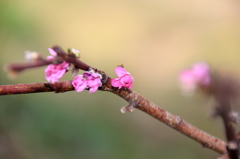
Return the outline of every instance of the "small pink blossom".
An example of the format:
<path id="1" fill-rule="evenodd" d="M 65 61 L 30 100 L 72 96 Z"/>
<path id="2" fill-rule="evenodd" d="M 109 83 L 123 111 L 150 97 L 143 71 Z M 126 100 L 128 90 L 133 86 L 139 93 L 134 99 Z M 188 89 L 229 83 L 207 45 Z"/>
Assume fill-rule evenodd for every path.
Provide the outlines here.
<path id="1" fill-rule="evenodd" d="M 210 70 L 209 65 L 203 62 L 199 62 L 199 63 L 194 64 L 191 68 L 183 70 L 180 74 L 179 77 L 179 79 L 181 83 L 182 90 L 187 93 L 193 93 L 196 88 L 200 86 L 200 87 L 204 87 L 209 86 L 211 81 L 210 74 Z"/>
<path id="2" fill-rule="evenodd" d="M 116 67 L 118 68 L 115 68 L 115 72 L 118 77 L 119 78 L 113 79 L 111 79 L 111 85 L 114 87 L 118 87 L 120 89 L 123 87 L 125 87 L 129 89 L 133 88 L 132 87 L 133 79 L 134 81 L 133 77 L 131 77 L 129 72 L 127 72 L 124 68 L 120 67 Z"/>
<path id="3" fill-rule="evenodd" d="M 48 82 L 52 82 L 53 83 L 57 81 L 65 74 L 66 70 L 69 65 L 68 63 L 64 61 L 63 63 L 57 64 L 52 64 L 48 65 L 48 66 L 45 70 L 45 76 Z M 47 60 L 51 60 L 55 58 L 53 57 L 58 55 L 57 54 L 53 49 L 49 48 L 48 49 L 48 50 L 52 56 L 48 56 L 47 59 Z"/>
<path id="4" fill-rule="evenodd" d="M 79 75 L 77 76 L 76 76 L 72 82 L 72 84 L 77 92 L 80 92 L 87 88 L 87 83 L 86 79 L 83 78 L 83 75 Z"/>
<path id="5" fill-rule="evenodd" d="M 102 85 L 101 80 L 101 75 L 99 73 L 95 73 L 90 71 L 87 71 L 82 75 L 86 78 L 87 82 L 87 86 L 90 88 L 89 93 L 93 93 L 94 92 L 98 89 L 98 87 Z"/>
<path id="6" fill-rule="evenodd" d="M 63 63 L 59 64 L 54 64 L 56 65 L 52 64 L 48 65 L 48 66 L 45 70 L 45 76 L 48 82 L 52 82 L 53 83 L 57 81 L 65 74 L 66 70 L 69 65 L 68 63 L 64 61 Z"/>
<path id="7" fill-rule="evenodd" d="M 98 90 L 98 86 L 99 88 L 102 84 L 101 79 L 101 75 L 98 73 L 96 73 L 92 71 L 87 71 L 82 75 L 76 76 L 72 82 L 72 84 L 77 92 L 80 92 L 87 88 L 89 88 L 89 93 L 92 93 Z"/>

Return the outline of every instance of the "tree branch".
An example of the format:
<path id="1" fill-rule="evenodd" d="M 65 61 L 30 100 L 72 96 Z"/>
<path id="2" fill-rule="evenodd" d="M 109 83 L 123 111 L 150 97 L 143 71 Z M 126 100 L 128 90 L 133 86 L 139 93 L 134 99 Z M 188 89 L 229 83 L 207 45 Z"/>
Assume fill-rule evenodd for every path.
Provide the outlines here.
<path id="1" fill-rule="evenodd" d="M 108 91 L 117 95 L 121 97 L 127 101 L 130 106 L 128 111 L 132 111 L 135 107 L 136 108 L 148 114 L 157 119 L 176 130 L 189 137 L 202 144 L 203 146 L 216 151 L 222 154 L 226 154 L 226 144 L 225 142 L 202 131 L 190 124 L 183 120 L 181 117 L 173 115 L 159 107 L 155 104 L 149 101 L 136 92 L 132 90 L 123 88 L 119 89 L 112 87 L 110 80 L 112 79 L 103 72 L 99 70 L 97 71 L 103 75 L 102 86 L 98 89 L 104 91 Z M 73 85 L 72 87 L 71 81 L 63 81 L 65 82 L 45 83 L 22 84 L 10 85 L 4 85 L 0 86 L 0 95 L 21 94 L 31 93 L 46 92 L 63 92 L 70 91 L 74 90 Z M 8 68 L 13 68 L 18 71 L 28 68 L 36 67 L 49 64 L 50 63 L 59 63 L 65 61 L 73 64 L 77 68 L 82 70 L 87 71 L 92 67 L 86 64 L 81 61 L 74 55 L 68 54 L 62 49 L 58 46 L 53 46 L 52 48 L 58 55 L 56 58 L 48 63 L 36 63 L 34 66 L 30 65 L 17 65 L 20 69 L 11 66 Z"/>
<path id="2" fill-rule="evenodd" d="M 1 85 L 0 88 L 0 95 L 5 95 L 22 94 L 34 93 L 49 92 L 57 92 L 55 93 L 70 91 L 74 90 L 74 88 L 71 84 L 71 81 L 65 81 L 63 82 L 56 82 L 52 84 L 53 83 L 40 83 L 24 84 L 6 85 Z"/>
<path id="3" fill-rule="evenodd" d="M 108 91 L 113 93 L 121 97 L 130 103 L 134 101 L 137 105 L 136 108 L 150 115 L 166 124 L 176 130 L 191 138 L 200 143 L 204 146 L 222 154 L 226 153 L 226 146 L 225 142 L 202 131 L 190 124 L 185 121 L 178 116 L 173 115 L 170 113 L 159 107 L 155 104 L 149 101 L 140 95 L 136 92 L 132 90 L 126 89 L 120 89 L 120 90 L 112 88 L 109 77 L 105 84 L 101 87 L 99 89 L 103 91 Z M 0 86 L 0 95 L 21 94 L 29 93 L 48 92 L 63 92 L 75 90 L 71 84 L 71 81 L 65 81 L 63 82 L 56 82 L 52 84 L 50 83 L 42 83 L 24 84 L 8 85 L 4 85 Z"/>
<path id="4" fill-rule="evenodd" d="M 26 69 L 38 67 L 43 66 L 49 65 L 49 64 L 53 63 L 52 61 L 44 60 L 41 60 L 37 61 L 29 63 L 25 63 L 9 64 L 5 66 L 5 70 L 8 71 L 17 73 L 22 71 Z"/>
<path id="5" fill-rule="evenodd" d="M 26 69 L 32 68 L 49 65 L 50 64 L 56 64 L 61 63 L 64 61 L 69 62 L 67 63 L 71 63 L 77 68 L 86 71 L 87 71 L 92 67 L 88 65 L 81 61 L 73 54 L 68 54 L 59 46 L 55 45 L 51 48 L 59 55 L 52 60 L 48 60 L 41 58 L 38 60 L 33 62 L 27 63 L 9 64 L 5 66 L 5 70 L 8 71 L 16 73 L 18 73 Z"/>
<path id="6" fill-rule="evenodd" d="M 232 110 L 231 105 L 231 101 L 233 101 L 235 97 L 237 97 L 239 93 L 239 82 L 230 76 L 223 76 L 216 74 L 215 73 L 213 77 L 212 78 L 214 84 L 212 88 L 212 93 L 214 98 L 215 98 L 217 105 L 215 108 L 215 116 L 220 116 L 222 119 L 224 125 L 226 138 L 227 140 L 226 148 L 228 152 L 228 155 L 230 159 L 238 159 L 239 157 L 239 143 L 236 131 L 236 127 L 235 125 L 238 117 L 234 116 L 234 112 Z"/>

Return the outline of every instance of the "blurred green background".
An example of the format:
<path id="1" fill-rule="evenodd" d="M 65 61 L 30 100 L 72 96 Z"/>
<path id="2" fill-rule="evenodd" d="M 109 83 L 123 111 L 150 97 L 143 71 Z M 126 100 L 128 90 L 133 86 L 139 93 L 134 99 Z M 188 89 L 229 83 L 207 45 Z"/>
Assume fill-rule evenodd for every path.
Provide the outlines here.
<path id="1" fill-rule="evenodd" d="M 210 119 L 211 106 L 208 101 L 198 95 L 193 96 L 189 98 L 182 95 L 179 89 L 177 77 L 180 70 L 197 61 L 207 61 L 215 68 L 233 71 L 240 74 L 240 16 L 239 1 L 188 0 L 176 1 L 152 0 L 101 0 L 97 1 L 91 0 L 86 1 L 80 0 L 59 1 L 55 0 L 50 1 L 44 0 L 1 0 L 0 5 L 0 41 L 1 55 L 0 62 L 1 66 L 13 62 L 24 62 L 24 50 L 39 51 L 44 57 L 49 55 L 47 49 L 56 43 L 66 49 L 72 47 L 81 51 L 81 59 L 85 62 L 108 73 L 112 77 L 116 77 L 113 70 L 118 64 L 123 64 L 135 80 L 132 88 L 148 99 L 174 114 L 179 115 L 187 121 L 209 133 L 225 140 L 221 119 Z M 125 101 L 111 93 L 99 91 L 91 94 L 86 91 L 81 93 L 69 92 L 61 94 L 47 93 L 5 96 L 0 97 L 0 159 L 64 159 L 68 158 L 77 159 L 81 158 L 96 159 L 122 159 L 192 158 L 196 159 L 209 158 L 215 158 L 220 155 L 207 149 L 151 117 L 137 110 L 132 113 L 121 114 L 120 108 L 127 105 Z M 45 82 L 44 68 L 37 68 L 21 73 L 16 80 L 9 80 L 4 70 L 0 70 L 1 77 L 0 81 L 2 85 L 7 84 Z M 62 80 L 73 79 L 69 73 Z"/>

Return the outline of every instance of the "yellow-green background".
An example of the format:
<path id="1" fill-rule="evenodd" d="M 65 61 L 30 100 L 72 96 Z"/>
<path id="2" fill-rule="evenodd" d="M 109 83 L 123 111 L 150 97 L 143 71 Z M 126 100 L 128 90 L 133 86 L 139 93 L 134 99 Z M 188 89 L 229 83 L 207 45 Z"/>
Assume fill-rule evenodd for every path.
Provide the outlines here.
<path id="1" fill-rule="evenodd" d="M 216 69 L 230 70 L 236 73 L 240 73 L 240 5 L 238 1 L 214 0 L 183 0 L 179 1 L 153 0 L 83 0 L 53 1 L 41 0 L 1 0 L 0 5 L 0 63 L 2 68 L 6 63 L 17 62 L 24 62 L 24 50 L 38 51 L 45 57 L 49 55 L 47 49 L 56 43 L 65 49 L 72 47 L 81 51 L 81 59 L 90 65 L 105 71 L 110 77 L 115 77 L 114 68 L 122 63 L 134 78 L 133 89 L 148 99 L 174 114 L 180 115 L 184 119 L 207 132 L 220 138 L 225 139 L 222 125 L 219 119 L 214 120 L 209 117 L 211 106 L 208 101 L 197 95 L 190 97 L 183 96 L 179 89 L 177 77 L 180 70 L 197 61 L 207 61 Z M 123 159 L 192 158 L 196 159 L 209 158 L 215 158 L 220 155 L 203 147 L 198 143 L 186 137 L 149 116 L 137 110 L 132 113 L 122 114 L 119 109 L 128 104 L 119 97 L 109 93 L 99 91 L 90 95 L 86 90 L 82 93 L 70 92 L 61 94 L 47 93 L 5 96 L 0 96 L 0 158 L 7 159 L 17 158 L 28 159 L 70 159 Z M 44 67 L 29 70 L 20 74 L 16 80 L 9 80 L 4 70 L 0 70 L 0 85 L 8 84 L 45 82 Z M 73 79 L 72 75 L 66 74 L 63 80 Z"/>

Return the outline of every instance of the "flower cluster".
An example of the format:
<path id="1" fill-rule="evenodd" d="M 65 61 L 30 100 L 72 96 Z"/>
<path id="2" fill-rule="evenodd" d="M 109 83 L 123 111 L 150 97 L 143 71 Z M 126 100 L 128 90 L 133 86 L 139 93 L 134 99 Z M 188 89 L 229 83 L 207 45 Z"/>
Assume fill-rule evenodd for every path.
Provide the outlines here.
<path id="1" fill-rule="evenodd" d="M 86 89 L 89 89 L 89 93 L 92 93 L 98 90 L 98 88 L 103 85 L 102 84 L 101 79 L 102 79 L 102 75 L 92 69 L 88 70 L 90 71 L 86 71 L 81 75 L 76 76 L 72 82 L 72 84 L 77 92 L 81 92 Z M 59 80 L 66 72 L 66 71 L 72 69 L 70 68 L 70 64 L 65 61 L 59 64 L 50 64 L 45 70 L 45 76 L 48 82 L 52 82 L 53 83 Z M 130 89 L 132 88 L 133 78 L 130 74 L 130 73 L 126 71 L 123 67 L 118 67 L 115 69 L 115 73 L 119 77 L 115 79 L 111 79 L 111 85 L 114 87 L 118 87 L 119 90 L 123 87 Z M 57 54 L 53 49 L 49 48 L 48 50 L 52 56 L 48 56 L 46 60 L 53 60 Z M 73 49 L 69 51 L 75 54 L 78 59 L 80 51 Z"/>
<path id="2" fill-rule="evenodd" d="M 89 93 L 92 93 L 98 90 L 98 89 L 102 84 L 101 80 L 102 78 L 101 74 L 98 73 L 93 71 L 94 70 L 89 70 L 91 71 L 85 71 L 83 75 L 80 75 L 76 76 L 72 82 L 72 84 L 77 92 L 81 92 L 86 89 L 89 89 Z"/>
<path id="3" fill-rule="evenodd" d="M 125 69 L 121 67 L 117 67 L 115 70 L 115 72 L 118 77 L 119 78 L 113 79 L 111 79 L 111 85 L 114 87 L 118 87 L 120 89 L 123 87 L 125 87 L 129 89 L 133 88 L 132 87 L 132 84 L 134 80 L 132 76 L 130 76 L 130 73 L 125 70 Z"/>
<path id="4" fill-rule="evenodd" d="M 45 75 L 46 79 L 48 82 L 52 82 L 53 83 L 57 81 L 66 73 L 67 69 L 67 68 L 69 65 L 68 63 L 64 61 L 65 62 L 63 62 L 59 64 L 52 64 L 48 65 L 48 66 L 45 70 Z M 58 54 L 52 49 L 50 48 L 48 49 L 50 53 L 53 56 L 49 56 L 48 55 L 47 60 L 51 60 Z"/>
<path id="5" fill-rule="evenodd" d="M 206 87 L 210 85 L 211 79 L 210 74 L 210 70 L 209 65 L 203 62 L 198 62 L 200 63 L 193 64 L 191 68 L 183 70 L 180 74 L 179 77 L 179 79 L 181 83 L 181 87 L 183 91 L 183 92 L 188 93 L 193 93 L 196 89 L 198 87 Z"/>

